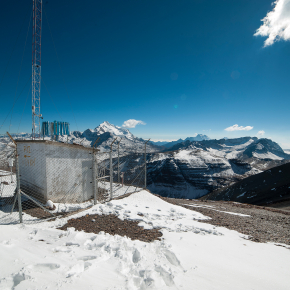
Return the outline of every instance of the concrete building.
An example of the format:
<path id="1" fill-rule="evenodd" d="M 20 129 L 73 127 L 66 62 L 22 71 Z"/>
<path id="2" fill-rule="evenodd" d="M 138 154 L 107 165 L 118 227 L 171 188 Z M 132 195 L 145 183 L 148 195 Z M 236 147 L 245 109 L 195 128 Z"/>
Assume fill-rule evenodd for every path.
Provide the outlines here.
<path id="1" fill-rule="evenodd" d="M 61 202 L 72 203 L 76 203 L 83 202 L 92 198 L 94 186 L 93 181 L 93 149 L 84 147 L 79 145 L 75 145 L 49 141 L 37 140 L 17 140 L 17 149 L 19 157 L 20 187 L 23 192 L 43 202 L 50 200 L 57 203 Z"/>

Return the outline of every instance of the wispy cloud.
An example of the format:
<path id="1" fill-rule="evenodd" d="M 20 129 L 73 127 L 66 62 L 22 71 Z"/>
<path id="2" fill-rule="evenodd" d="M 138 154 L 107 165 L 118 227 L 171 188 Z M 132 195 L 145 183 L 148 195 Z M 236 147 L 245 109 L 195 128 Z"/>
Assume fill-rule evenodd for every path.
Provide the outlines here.
<path id="1" fill-rule="evenodd" d="M 238 126 L 238 124 L 236 124 L 234 125 L 229 127 L 223 130 L 230 131 L 239 131 L 243 130 L 248 131 L 253 129 L 253 127 L 251 126 L 245 126 L 247 127 L 242 126 Z"/>
<path id="2" fill-rule="evenodd" d="M 260 131 L 259 130 L 257 134 L 261 136 L 263 136 L 265 133 L 265 131 L 261 130 Z"/>
<path id="3" fill-rule="evenodd" d="M 274 7 L 272 11 L 268 12 L 268 14 L 262 19 L 263 23 L 254 35 L 257 36 L 263 36 L 268 37 L 264 43 L 264 47 L 271 45 L 276 41 L 283 39 L 284 40 L 290 40 L 290 0 L 278 0 L 272 3 Z"/>
<path id="4" fill-rule="evenodd" d="M 130 119 L 126 121 L 125 121 L 122 126 L 122 127 L 127 128 L 134 128 L 138 125 L 146 125 L 146 123 L 140 120 Z"/>

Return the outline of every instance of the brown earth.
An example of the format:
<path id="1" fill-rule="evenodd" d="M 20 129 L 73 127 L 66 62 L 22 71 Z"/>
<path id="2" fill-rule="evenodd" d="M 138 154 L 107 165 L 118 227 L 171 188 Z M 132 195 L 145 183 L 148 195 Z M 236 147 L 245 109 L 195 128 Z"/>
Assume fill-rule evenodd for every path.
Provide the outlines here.
<path id="1" fill-rule="evenodd" d="M 196 200 L 185 200 L 159 197 L 166 201 L 173 204 L 185 207 L 185 208 L 199 212 L 211 218 L 212 219 L 203 222 L 237 231 L 243 234 L 248 235 L 250 240 L 257 242 L 267 242 L 280 243 L 290 245 L 290 212 L 279 209 L 247 204 L 238 203 L 229 201 L 212 201 L 208 200 L 204 201 Z M 249 216 L 242 216 L 225 213 L 225 211 L 233 213 L 239 213 Z"/>
<path id="2" fill-rule="evenodd" d="M 117 235 L 129 237 L 133 240 L 138 240 L 146 242 L 151 242 L 160 239 L 162 233 L 157 229 L 147 230 L 142 227 L 138 226 L 139 222 L 135 221 L 123 220 L 120 219 L 116 216 L 111 214 L 109 215 L 100 215 L 96 214 L 94 215 L 86 215 L 82 217 L 75 219 L 71 219 L 63 226 L 58 229 L 65 230 L 70 227 L 74 227 L 76 230 L 80 231 L 82 230 L 89 233 L 95 233 L 97 234 L 102 231 L 108 233 L 112 235 Z"/>

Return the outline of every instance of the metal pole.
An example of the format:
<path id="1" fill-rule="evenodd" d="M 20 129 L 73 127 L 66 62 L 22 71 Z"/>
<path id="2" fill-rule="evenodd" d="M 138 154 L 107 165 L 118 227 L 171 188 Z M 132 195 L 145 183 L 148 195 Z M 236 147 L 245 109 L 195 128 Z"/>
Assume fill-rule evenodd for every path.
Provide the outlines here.
<path id="1" fill-rule="evenodd" d="M 17 193 L 18 201 L 19 217 L 20 223 L 23 223 L 22 214 L 22 208 L 21 197 L 20 186 L 20 182 L 19 165 L 18 156 L 17 145 L 16 147 L 16 170 L 17 186 Z"/>
<path id="2" fill-rule="evenodd" d="M 33 0 L 33 18 L 32 41 L 32 139 L 40 138 L 41 129 L 40 126 L 40 120 L 42 116 L 40 108 L 40 102 L 41 80 L 41 45 L 42 23 L 42 0 Z"/>
<path id="3" fill-rule="evenodd" d="M 96 173 L 95 178 L 97 179 L 99 175 L 98 168 L 98 159 L 96 155 L 95 170 Z M 96 194 L 96 200 L 99 200 L 99 191 L 98 184 L 98 180 L 96 180 L 96 185 L 95 189 L 96 191 L 95 196 Z"/>
<path id="4" fill-rule="evenodd" d="M 112 149 L 110 152 L 110 200 L 112 200 L 113 196 L 113 190 L 112 186 L 113 180 L 113 172 L 112 157 Z"/>
<path id="5" fill-rule="evenodd" d="M 41 208 L 45 211 L 49 213 L 50 214 L 55 217 L 55 215 L 51 212 L 49 211 L 45 208 L 39 203 L 35 200 L 23 192 L 20 193 L 24 195 L 24 196 L 32 201 Z"/>
<path id="6" fill-rule="evenodd" d="M 112 200 L 113 196 L 113 169 L 112 154 L 112 146 L 115 141 L 116 141 L 117 137 L 113 140 L 113 141 L 110 146 L 111 150 L 110 151 L 110 200 Z"/>
<path id="7" fill-rule="evenodd" d="M 94 150 L 93 151 L 93 169 L 92 167 L 93 171 L 93 185 L 94 201 L 94 205 L 98 204 L 97 203 L 97 192 L 96 194 L 97 187 L 97 183 L 96 168 L 96 158 Z"/>
<path id="8" fill-rule="evenodd" d="M 120 173 L 119 160 L 119 147 L 121 140 L 120 138 L 120 141 L 118 143 L 118 182 L 120 185 Z"/>
<path id="9" fill-rule="evenodd" d="M 93 173 L 94 191 L 94 205 L 98 204 L 97 203 L 98 197 L 98 179 L 97 181 L 98 175 L 98 168 L 97 159 L 95 153 L 95 144 L 97 147 L 98 140 L 99 142 L 100 136 L 95 142 L 93 145 Z"/>
<path id="10" fill-rule="evenodd" d="M 10 166 L 11 172 L 11 183 L 13 183 L 12 169 L 12 166 Z"/>
<path id="11" fill-rule="evenodd" d="M 146 141 L 145 144 L 144 160 L 144 175 L 145 173 L 144 187 L 146 190 L 147 186 L 147 171 L 146 156 L 146 147 L 147 143 L 151 140 L 150 139 Z"/>

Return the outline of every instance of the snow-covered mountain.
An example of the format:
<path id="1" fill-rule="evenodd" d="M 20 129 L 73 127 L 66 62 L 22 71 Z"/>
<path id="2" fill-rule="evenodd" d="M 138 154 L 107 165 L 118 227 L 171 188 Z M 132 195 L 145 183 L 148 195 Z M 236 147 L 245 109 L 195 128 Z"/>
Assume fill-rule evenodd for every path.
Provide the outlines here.
<path id="1" fill-rule="evenodd" d="M 106 151 L 110 150 L 110 146 L 114 139 L 117 138 L 116 142 L 113 145 L 113 149 L 116 149 L 118 145 L 117 144 L 121 139 L 120 146 L 120 150 L 130 152 L 140 152 L 144 151 L 144 147 L 145 141 L 141 138 L 135 136 L 127 129 L 122 128 L 109 123 L 110 122 L 105 121 L 94 129 L 88 129 L 83 132 L 77 131 L 73 131 L 69 137 L 69 143 L 77 143 L 89 147 L 93 146 L 93 145 L 98 138 L 100 138 L 97 147 L 102 151 Z M 160 148 L 152 144 L 147 144 L 147 152 L 155 152 L 160 150 Z M 64 142 L 66 137 L 63 137 Z M 62 137 L 59 138 L 62 140 Z"/>
<path id="2" fill-rule="evenodd" d="M 198 134 L 194 137 L 188 137 L 183 141 L 198 141 L 209 140 L 211 139 L 207 136 L 202 134 Z"/>
<path id="3" fill-rule="evenodd" d="M 213 140 L 195 141 L 193 142 L 187 141 L 177 144 L 161 153 L 150 154 L 148 168 L 148 188 L 153 192 L 165 196 L 170 196 L 182 198 L 196 198 L 206 194 L 214 190 L 238 181 L 244 178 L 260 172 L 269 168 L 283 164 L 290 161 L 290 155 L 285 153 L 278 144 L 269 139 L 259 139 L 255 137 L 242 137 L 244 138 Z"/>
<path id="4" fill-rule="evenodd" d="M 198 134 L 194 137 L 188 137 L 185 139 L 179 139 L 175 141 L 167 142 L 150 142 L 153 143 L 155 145 L 159 146 L 163 146 L 167 148 L 169 148 L 177 144 L 184 142 L 189 141 L 189 142 L 196 141 L 210 140 L 211 139 L 207 136 L 202 134 Z"/>
<path id="5" fill-rule="evenodd" d="M 97 135 L 101 135 L 108 132 L 109 133 L 113 135 L 118 136 L 122 138 L 127 138 L 125 139 L 133 140 L 137 138 L 127 129 L 122 128 L 111 124 L 109 122 L 105 121 L 93 130 L 88 129 L 85 131 L 84 132 L 84 136 L 89 136 L 89 135 L 97 133 Z"/>
<path id="6" fill-rule="evenodd" d="M 274 167 L 270 169 L 244 179 L 228 187 L 221 188 L 201 198 L 207 200 L 223 200 L 232 201 L 251 204 L 262 205 L 279 203 L 279 207 L 284 203 L 286 207 L 289 203 L 290 193 L 290 181 L 289 177 L 290 173 L 290 162 L 282 165 Z"/>
<path id="7" fill-rule="evenodd" d="M 165 196 L 173 196 L 183 198 L 197 198 L 221 187 L 229 185 L 242 179 L 270 168 L 289 162 L 290 155 L 284 152 L 278 144 L 269 139 L 259 139 L 256 137 L 242 137 L 242 138 L 213 140 L 191 141 L 191 138 L 187 138 L 161 152 L 162 148 L 148 143 L 147 147 L 148 171 L 147 183 L 149 189 L 153 192 Z M 59 140 L 65 142 L 81 144 L 90 148 L 99 137 L 100 139 L 96 147 L 102 151 L 109 151 L 112 141 L 117 137 L 120 141 L 120 149 L 121 153 L 140 152 L 144 152 L 144 140 L 135 136 L 127 129 L 112 125 L 108 122 L 104 122 L 94 129 L 88 129 L 83 132 L 77 131 L 72 132 L 70 136 L 60 136 Z M 7 156 L 11 156 L 13 149 L 8 143 L 12 143 L 8 137 L 4 137 L 0 139 L 0 149 L 5 148 Z M 135 163 L 133 159 L 131 166 L 138 165 L 138 156 Z M 117 141 L 113 145 L 113 149 L 117 149 Z M 200 138 L 208 137 L 200 134 Z"/>
<path id="8" fill-rule="evenodd" d="M 149 143 L 154 144 L 152 145 L 162 146 L 168 143 L 168 141 L 149 141 Z"/>

